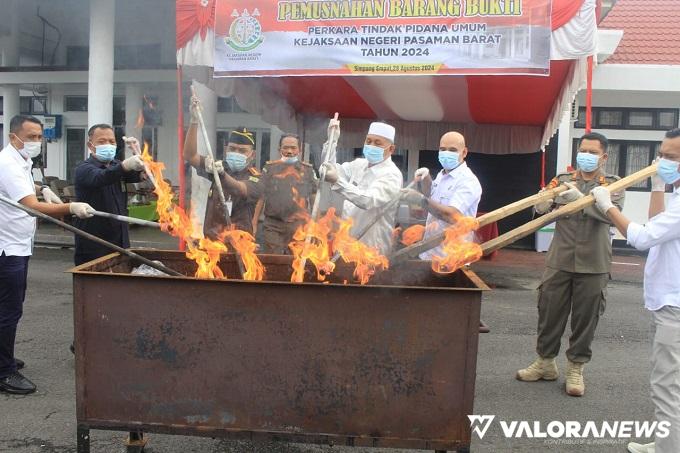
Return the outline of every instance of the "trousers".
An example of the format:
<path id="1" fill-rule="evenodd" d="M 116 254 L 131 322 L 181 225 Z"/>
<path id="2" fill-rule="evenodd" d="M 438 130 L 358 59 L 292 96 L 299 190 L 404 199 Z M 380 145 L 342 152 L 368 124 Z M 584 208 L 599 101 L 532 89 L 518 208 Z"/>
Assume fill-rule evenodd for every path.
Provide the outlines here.
<path id="1" fill-rule="evenodd" d="M 23 305 L 26 289 L 29 256 L 8 256 L 3 252 L 0 256 L 0 379 L 16 372 L 16 364 L 14 358 L 14 349 L 17 327 L 23 312 Z"/>
<path id="2" fill-rule="evenodd" d="M 657 436 L 655 440 L 655 452 L 660 453 L 675 453 L 680 452 L 680 307 L 666 306 L 652 313 L 654 332 L 651 361 L 652 369 L 650 380 L 651 388 L 651 395 L 655 408 L 655 417 L 657 421 L 670 421 L 669 435 L 664 438 Z"/>
<path id="3" fill-rule="evenodd" d="M 602 274 L 588 274 L 567 272 L 547 267 L 539 288 L 538 303 L 537 354 L 544 358 L 554 358 L 559 354 L 561 338 L 565 330 L 569 317 L 571 316 L 571 334 L 569 340 L 569 347 L 566 351 L 566 356 L 570 361 L 578 363 L 587 363 L 592 357 L 591 346 L 600 316 L 604 313 L 606 305 L 606 286 L 610 277 L 608 273 Z"/>

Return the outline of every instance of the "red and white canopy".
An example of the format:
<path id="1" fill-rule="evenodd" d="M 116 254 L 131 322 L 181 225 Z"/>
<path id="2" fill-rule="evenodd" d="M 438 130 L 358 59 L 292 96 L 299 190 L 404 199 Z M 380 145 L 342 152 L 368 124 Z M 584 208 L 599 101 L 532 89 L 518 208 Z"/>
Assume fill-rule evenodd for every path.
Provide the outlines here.
<path id="1" fill-rule="evenodd" d="M 397 142 L 406 149 L 435 149 L 442 131 L 455 129 L 463 131 L 473 151 L 488 153 L 525 153 L 534 152 L 546 145 L 577 92 L 585 83 L 585 57 L 595 54 L 598 0 L 552 0 L 551 76 L 507 75 L 451 76 L 386 76 L 231 78 L 212 79 L 209 74 L 213 64 L 214 40 L 215 0 L 177 0 L 177 62 L 193 77 L 205 83 L 222 96 L 234 96 L 242 108 L 287 131 L 305 131 L 305 141 L 322 142 L 325 137 L 325 119 L 338 111 L 344 120 L 341 141 L 362 143 L 367 120 L 378 118 L 389 121 L 397 127 Z"/>

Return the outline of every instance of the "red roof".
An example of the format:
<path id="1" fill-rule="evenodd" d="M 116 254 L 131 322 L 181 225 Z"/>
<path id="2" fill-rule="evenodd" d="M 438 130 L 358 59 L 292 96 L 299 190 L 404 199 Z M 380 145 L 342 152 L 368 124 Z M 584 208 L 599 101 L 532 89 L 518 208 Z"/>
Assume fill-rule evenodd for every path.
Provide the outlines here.
<path id="1" fill-rule="evenodd" d="M 677 28 L 680 23 L 680 2 L 676 0 L 619 0 L 598 27 L 605 29 L 617 29 L 625 31 L 622 40 L 614 54 L 605 63 L 632 64 L 680 65 L 680 35 Z"/>

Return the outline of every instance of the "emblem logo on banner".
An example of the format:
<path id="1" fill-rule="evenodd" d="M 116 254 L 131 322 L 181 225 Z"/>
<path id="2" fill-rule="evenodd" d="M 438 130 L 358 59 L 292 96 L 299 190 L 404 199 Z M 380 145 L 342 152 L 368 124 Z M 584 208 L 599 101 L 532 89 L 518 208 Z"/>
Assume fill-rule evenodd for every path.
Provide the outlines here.
<path id="1" fill-rule="evenodd" d="M 241 15 L 235 8 L 230 16 L 237 18 L 232 23 L 229 29 L 229 36 L 225 37 L 225 43 L 233 49 L 240 52 L 247 52 L 257 47 L 263 42 L 264 38 L 261 25 L 257 18 L 260 14 L 256 7 L 251 14 L 245 8 Z"/>

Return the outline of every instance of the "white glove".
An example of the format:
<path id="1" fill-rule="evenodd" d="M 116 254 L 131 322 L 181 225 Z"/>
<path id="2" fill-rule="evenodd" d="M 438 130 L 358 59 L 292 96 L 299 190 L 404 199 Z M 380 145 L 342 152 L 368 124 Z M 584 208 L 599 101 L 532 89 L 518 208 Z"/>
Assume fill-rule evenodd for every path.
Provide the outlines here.
<path id="1" fill-rule="evenodd" d="M 144 163 L 140 156 L 134 155 L 123 160 L 122 165 L 123 169 L 128 172 L 133 171 L 139 172 L 144 170 Z"/>
<path id="2" fill-rule="evenodd" d="M 605 187 L 599 186 L 592 189 L 591 193 L 595 199 L 597 207 L 602 213 L 606 215 L 609 210 L 614 207 L 614 205 L 611 200 L 611 195 L 609 191 Z"/>
<path id="3" fill-rule="evenodd" d="M 123 139 L 127 148 L 131 149 L 134 153 L 132 154 L 141 153 L 141 149 L 139 143 L 139 141 L 134 137 L 123 136 Z"/>
<path id="4" fill-rule="evenodd" d="M 220 175 L 224 174 L 224 165 L 222 161 L 220 161 L 214 162 L 212 158 L 213 157 L 207 156 L 205 158 L 205 165 L 204 167 L 206 172 L 213 175 L 213 171 L 215 168 Z"/>
<path id="5" fill-rule="evenodd" d="M 534 207 L 535 212 L 540 215 L 544 214 L 550 211 L 554 202 L 552 198 L 536 204 Z M 543 189 L 538 193 L 544 192 L 547 189 Z"/>
<path id="6" fill-rule="evenodd" d="M 325 181 L 330 183 L 333 184 L 337 182 L 339 178 L 339 176 L 337 170 L 333 164 L 329 163 L 325 163 L 322 165 L 322 169 L 325 169 Z"/>
<path id="7" fill-rule="evenodd" d="M 80 202 L 74 202 L 69 204 L 69 209 L 70 213 L 76 216 L 81 219 L 93 217 L 94 216 L 93 212 L 95 211 L 89 204 Z"/>
<path id="8" fill-rule="evenodd" d="M 581 198 L 585 195 L 577 189 L 573 183 L 565 182 L 564 184 L 570 189 L 561 193 L 556 197 L 555 202 L 558 204 L 568 204 Z"/>
<path id="9" fill-rule="evenodd" d="M 416 205 L 420 206 L 426 197 L 421 193 L 416 190 L 412 189 L 405 189 L 400 189 L 400 200 L 410 205 Z"/>
<path id="10" fill-rule="evenodd" d="M 655 192 L 665 192 L 666 190 L 666 184 L 664 180 L 657 174 L 659 173 L 655 173 L 651 178 L 652 190 L 650 191 Z M 659 159 L 658 157 L 654 160 L 653 164 L 658 164 Z"/>
<path id="11" fill-rule="evenodd" d="M 63 202 L 49 187 L 45 186 L 40 190 L 46 203 L 63 204 Z"/>
<path id="12" fill-rule="evenodd" d="M 327 136 L 329 140 L 331 136 L 331 132 L 335 129 L 337 130 L 336 133 L 336 138 L 339 138 L 340 134 L 340 121 L 337 119 L 334 118 L 330 119 L 329 124 L 327 130 Z"/>
<path id="13" fill-rule="evenodd" d="M 429 177 L 429 169 L 425 167 L 416 170 L 414 176 L 414 181 L 418 182 L 424 180 L 428 175 Z"/>
<path id="14" fill-rule="evenodd" d="M 201 109 L 200 99 L 196 96 L 191 96 L 190 107 L 190 124 L 199 124 L 199 120 L 198 113 Z"/>

